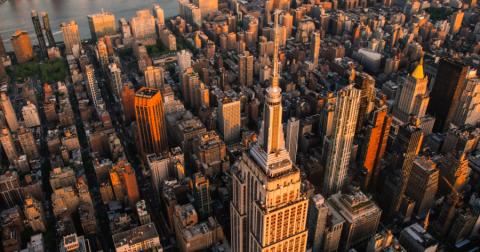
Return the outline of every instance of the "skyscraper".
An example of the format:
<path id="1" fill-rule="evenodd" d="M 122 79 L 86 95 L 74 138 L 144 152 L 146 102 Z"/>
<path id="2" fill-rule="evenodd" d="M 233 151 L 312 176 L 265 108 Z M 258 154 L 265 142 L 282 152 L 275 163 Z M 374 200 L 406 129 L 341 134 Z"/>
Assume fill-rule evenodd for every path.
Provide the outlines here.
<path id="1" fill-rule="evenodd" d="M 97 81 L 95 75 L 95 70 L 93 65 L 90 64 L 86 66 L 85 70 L 85 74 L 87 82 L 87 90 L 90 97 L 96 109 L 99 104 L 100 104 L 101 96 Z"/>
<path id="2" fill-rule="evenodd" d="M 6 121 L 9 128 L 12 132 L 15 132 L 18 128 L 18 122 L 15 111 L 8 95 L 6 92 L 0 92 L 0 108 L 3 112 Z"/>
<path id="3" fill-rule="evenodd" d="M 341 241 L 342 251 L 346 251 L 353 246 L 362 242 L 367 241 L 375 234 L 379 224 L 382 211 L 371 198 L 367 196 L 357 188 L 353 188 L 352 191 L 345 194 L 338 193 L 331 196 L 328 200 L 329 204 L 345 219 Z"/>
<path id="4" fill-rule="evenodd" d="M 392 113 L 395 119 L 401 123 L 408 123 L 412 116 L 421 119 L 426 115 L 426 112 L 429 101 L 428 86 L 428 77 L 424 74 L 423 65 L 423 58 L 422 58 L 412 74 L 406 77 L 403 85 L 401 88 L 400 95 L 398 95 L 394 105 Z"/>
<path id="5" fill-rule="evenodd" d="M 296 163 L 296 158 L 298 145 L 299 133 L 300 124 L 300 120 L 296 118 L 289 118 L 287 122 L 286 139 L 286 148 L 290 155 L 290 157 L 293 163 Z"/>
<path id="6" fill-rule="evenodd" d="M 466 85 L 463 91 L 461 96 L 459 97 L 459 101 L 453 116 L 451 123 L 458 127 L 462 127 L 465 125 L 477 125 L 480 121 L 480 79 L 476 77 L 477 70 L 473 71 L 470 71 L 468 80 L 466 80 Z"/>
<path id="7" fill-rule="evenodd" d="M 26 105 L 22 107 L 22 114 L 25 126 L 28 127 L 35 127 L 40 126 L 41 123 L 40 120 L 37 107 L 32 103 L 29 101 L 28 100 Z"/>
<path id="8" fill-rule="evenodd" d="M 136 178 L 135 171 L 132 166 L 128 161 L 122 159 L 115 163 L 110 171 L 110 176 L 117 200 L 122 200 L 126 196 L 128 200 L 130 206 L 134 209 L 136 204 L 140 199 L 139 190 Z"/>
<path id="9" fill-rule="evenodd" d="M 459 10 L 451 15 L 450 20 L 451 27 L 450 28 L 450 32 L 451 34 L 455 34 L 459 32 L 460 28 L 462 27 L 462 23 L 464 16 L 464 12 L 461 10 Z"/>
<path id="10" fill-rule="evenodd" d="M 239 72 L 238 74 L 239 78 L 239 82 L 241 86 L 249 86 L 253 85 L 253 79 L 254 61 L 254 57 L 247 51 L 243 52 L 245 53 L 239 55 L 239 61 L 238 65 L 239 67 Z"/>
<path id="11" fill-rule="evenodd" d="M 324 237 L 325 229 L 327 225 L 327 221 L 329 209 L 325 202 L 325 198 L 320 194 L 316 194 L 310 198 L 308 217 L 308 221 L 309 231 L 308 237 L 309 243 L 312 247 L 312 251 L 322 251 L 322 245 Z"/>
<path id="12" fill-rule="evenodd" d="M 208 178 L 204 176 L 201 172 L 198 172 L 193 175 L 193 192 L 195 200 L 196 208 L 201 216 L 206 217 L 210 215 L 211 213 L 211 207 L 209 187 L 209 182 Z"/>
<path id="13" fill-rule="evenodd" d="M 218 9 L 218 0 L 193 0 L 193 3 L 200 8 L 201 15 L 203 19 L 212 13 L 216 12 Z"/>
<path id="14" fill-rule="evenodd" d="M 375 79 L 371 76 L 367 74 L 362 72 L 362 73 L 358 75 L 357 82 L 355 86 L 361 91 L 361 95 L 359 108 L 357 124 L 356 129 L 356 133 L 360 133 L 364 126 L 370 114 L 374 108 L 375 102 Z"/>
<path id="15" fill-rule="evenodd" d="M 218 103 L 218 121 L 219 129 L 223 136 L 224 141 L 228 144 L 234 143 L 240 141 L 241 116 L 241 112 L 240 101 L 234 92 L 230 92 L 232 93 L 227 93 L 226 97 L 220 99 Z"/>
<path id="16" fill-rule="evenodd" d="M 180 71 L 180 73 L 183 73 L 186 69 L 191 67 L 191 65 L 192 59 L 191 61 L 192 56 L 191 52 L 190 52 L 186 50 L 182 50 L 178 52 L 177 51 L 176 57 L 177 55 L 177 63 L 179 67 Z"/>
<path id="17" fill-rule="evenodd" d="M 334 194 L 342 189 L 346 181 L 346 177 L 349 165 L 353 140 L 355 133 L 360 100 L 361 95 L 361 91 L 353 87 L 353 84 L 350 84 L 338 91 L 335 103 L 333 123 L 331 133 L 331 135 L 326 136 L 325 153 L 326 157 L 325 170 L 323 184 L 323 195 L 329 195 Z"/>
<path id="18" fill-rule="evenodd" d="M 160 28 L 164 26 L 165 24 L 164 10 L 161 8 L 160 4 L 157 3 L 153 5 L 153 10 L 155 17 L 157 20 L 157 26 Z"/>
<path id="19" fill-rule="evenodd" d="M 159 89 L 163 88 L 164 80 L 164 69 L 161 67 L 148 66 L 144 72 L 146 88 L 147 87 Z"/>
<path id="20" fill-rule="evenodd" d="M 444 58 L 440 60 L 434 84 L 430 95 L 431 99 L 428 108 L 428 113 L 435 117 L 434 131 L 442 132 L 448 129 L 449 125 L 452 121 L 455 115 L 454 114 L 463 91 L 465 88 L 467 75 L 469 71 L 469 67 L 459 60 L 448 58 Z"/>
<path id="21" fill-rule="evenodd" d="M 111 90 L 113 90 L 116 96 L 120 98 L 121 96 L 123 85 L 122 74 L 121 70 L 116 63 L 111 63 L 108 65 L 109 71 L 109 77 L 111 86 Z"/>
<path id="22" fill-rule="evenodd" d="M 56 43 L 54 39 L 49 20 L 48 13 L 44 12 L 41 13 L 43 24 L 43 25 L 48 42 L 48 46 L 51 47 L 57 46 L 56 45 Z"/>
<path id="23" fill-rule="evenodd" d="M 143 155 L 154 153 L 160 154 L 161 153 L 168 150 L 168 138 L 166 130 L 162 97 L 160 92 L 158 89 L 143 87 L 135 94 L 135 112 L 137 121 L 138 135 L 141 145 Z"/>
<path id="24" fill-rule="evenodd" d="M 365 131 L 365 133 L 358 157 L 363 169 L 367 172 L 363 181 L 362 188 L 369 190 L 374 190 L 378 182 L 379 170 L 379 165 L 384 155 L 386 148 L 390 130 L 392 119 L 390 115 L 388 115 L 388 107 L 385 103 L 385 98 L 383 97 L 376 100 L 376 105 Z"/>
<path id="25" fill-rule="evenodd" d="M 310 44 L 310 56 L 314 66 L 317 66 L 320 53 L 320 45 L 321 41 L 320 32 L 313 32 L 312 34 L 312 38 Z"/>
<path id="26" fill-rule="evenodd" d="M 423 140 L 424 135 L 422 129 L 421 130 L 419 119 L 418 121 L 401 126 L 392 146 L 395 146 L 392 151 L 392 155 L 390 159 L 392 168 L 395 173 L 387 178 L 387 182 L 391 182 L 389 189 L 384 190 L 385 195 L 389 195 L 384 198 L 384 210 L 390 217 L 398 213 L 401 205 L 405 197 L 405 193 L 415 158 L 416 158 L 420 150 Z"/>
<path id="27" fill-rule="evenodd" d="M 106 68 L 108 66 L 109 62 L 109 56 L 107 46 L 103 38 L 102 38 L 98 40 L 96 48 L 97 56 L 98 61 L 99 61 L 102 68 Z"/>
<path id="28" fill-rule="evenodd" d="M 111 13 L 102 11 L 101 13 L 92 14 L 87 16 L 92 39 L 97 40 L 105 36 L 106 35 L 115 35 L 117 31 L 116 26 L 116 24 L 115 15 Z"/>
<path id="29" fill-rule="evenodd" d="M 232 172 L 233 194 L 231 205 L 231 247 L 233 252 L 248 251 L 294 251 L 299 252 L 306 251 L 307 233 L 306 222 L 308 207 L 308 201 L 301 190 L 300 170 L 292 163 L 288 152 L 285 147 L 282 125 L 282 119 L 281 90 L 279 86 L 278 59 L 278 14 L 275 14 L 275 30 L 274 69 L 271 84 L 266 93 L 262 128 L 259 135 L 259 141 L 251 146 L 249 150 L 243 153 L 238 167 L 234 167 Z"/>
<path id="30" fill-rule="evenodd" d="M 29 160 L 33 160 L 39 158 L 40 156 L 36 141 L 31 130 L 31 129 L 23 127 L 20 127 L 17 133 L 18 138 L 19 142 L 24 154 L 27 155 L 27 156 Z"/>
<path id="31" fill-rule="evenodd" d="M 72 20 L 73 21 L 61 23 L 60 27 L 63 34 L 63 38 L 65 45 L 65 53 L 68 55 L 72 55 L 79 56 L 80 51 L 81 47 L 81 42 L 79 30 L 78 26 L 76 22 Z"/>
<path id="32" fill-rule="evenodd" d="M 135 40 L 145 45 L 155 45 L 157 36 L 156 31 L 155 19 L 152 15 L 150 9 L 144 9 L 136 12 L 136 16 L 132 17 L 130 22 L 133 38 L 134 36 Z"/>
<path id="33" fill-rule="evenodd" d="M 15 161 L 19 156 L 19 154 L 17 150 L 15 145 L 14 140 L 10 132 L 7 128 L 3 128 L 0 132 L 0 143 L 2 147 L 4 153 L 5 153 L 10 164 L 13 165 Z"/>
<path id="34" fill-rule="evenodd" d="M 37 12 L 34 10 L 31 11 L 31 16 L 35 32 L 37 37 L 38 43 L 40 50 L 42 59 L 47 57 L 47 49 L 45 40 L 42 29 L 40 21 L 40 19 Z"/>
<path id="35" fill-rule="evenodd" d="M 415 201 L 415 211 L 417 215 L 422 216 L 428 213 L 428 212 L 434 203 L 438 188 L 439 178 L 439 171 L 435 163 L 431 160 L 425 157 L 419 157 L 415 159 L 408 183 L 406 191 L 406 195 Z"/>
<path id="36" fill-rule="evenodd" d="M 11 43 L 18 63 L 24 63 L 33 59 L 33 50 L 32 46 L 31 41 L 27 32 L 19 30 L 15 30 L 17 31 L 12 35 L 11 39 Z"/>

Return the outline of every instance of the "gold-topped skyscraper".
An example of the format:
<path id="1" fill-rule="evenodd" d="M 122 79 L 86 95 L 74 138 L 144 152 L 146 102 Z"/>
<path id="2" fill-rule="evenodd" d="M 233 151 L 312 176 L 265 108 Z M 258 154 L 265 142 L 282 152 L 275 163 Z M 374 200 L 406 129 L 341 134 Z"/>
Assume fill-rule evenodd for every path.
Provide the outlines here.
<path id="1" fill-rule="evenodd" d="M 138 136 L 141 143 L 142 153 L 144 155 L 155 153 L 159 154 L 168 150 L 168 143 L 162 98 L 160 91 L 159 89 L 143 87 L 135 94 L 135 110 L 138 132 Z"/>
<path id="2" fill-rule="evenodd" d="M 282 125 L 282 118 L 281 89 L 279 85 L 278 58 L 278 13 L 275 13 L 275 41 L 273 66 L 274 70 L 270 86 L 267 90 L 264 112 L 263 124 L 258 142 L 252 145 L 249 151 L 244 152 L 237 166 L 232 169 L 233 197 L 231 204 L 231 246 L 233 252 L 254 251 L 293 251 L 300 252 L 306 250 L 307 233 L 306 222 L 308 207 L 308 201 L 301 190 L 301 184 L 300 171 L 292 162 L 289 154 L 285 147 Z"/>

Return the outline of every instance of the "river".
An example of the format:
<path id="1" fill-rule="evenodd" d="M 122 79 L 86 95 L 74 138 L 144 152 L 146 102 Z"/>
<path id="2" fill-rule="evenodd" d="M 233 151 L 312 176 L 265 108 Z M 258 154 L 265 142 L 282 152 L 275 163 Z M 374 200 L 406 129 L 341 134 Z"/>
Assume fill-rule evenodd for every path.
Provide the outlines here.
<path id="1" fill-rule="evenodd" d="M 10 37 L 17 29 L 25 30 L 31 35 L 32 43 L 37 44 L 30 13 L 32 9 L 40 12 L 44 11 L 48 12 L 52 29 L 56 40 L 61 42 L 62 36 L 59 30 L 60 23 L 72 20 L 78 22 L 81 38 L 90 38 L 90 33 L 87 19 L 87 15 L 104 11 L 112 12 L 115 16 L 117 20 L 122 17 L 129 19 L 134 16 L 136 11 L 140 9 L 147 8 L 151 9 L 154 3 L 159 3 L 164 10 L 165 17 L 173 16 L 178 14 L 178 5 L 177 0 L 8 0 L 0 6 L 0 34 L 8 51 L 11 50 Z"/>

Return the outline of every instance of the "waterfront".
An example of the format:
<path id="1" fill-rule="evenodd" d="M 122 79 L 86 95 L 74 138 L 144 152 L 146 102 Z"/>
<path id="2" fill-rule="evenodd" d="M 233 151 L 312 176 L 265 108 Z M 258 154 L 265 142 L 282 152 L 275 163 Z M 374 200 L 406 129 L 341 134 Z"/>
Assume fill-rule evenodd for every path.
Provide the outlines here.
<path id="1" fill-rule="evenodd" d="M 114 13 L 117 19 L 124 17 L 128 19 L 133 16 L 137 10 L 144 8 L 152 8 L 153 3 L 159 3 L 165 11 L 165 16 L 172 16 L 178 14 L 178 4 L 176 0 L 81 0 L 10 0 L 0 5 L 0 34 L 8 50 L 11 48 L 9 40 L 11 35 L 15 32 L 16 29 L 21 29 L 26 31 L 32 36 L 32 42 L 36 44 L 32 22 L 30 16 L 31 9 L 40 12 L 44 11 L 48 12 L 55 39 L 60 40 L 62 36 L 59 30 L 60 23 L 75 19 L 79 25 L 81 38 L 89 38 L 90 34 L 87 19 L 87 15 L 99 12 L 102 10 Z"/>

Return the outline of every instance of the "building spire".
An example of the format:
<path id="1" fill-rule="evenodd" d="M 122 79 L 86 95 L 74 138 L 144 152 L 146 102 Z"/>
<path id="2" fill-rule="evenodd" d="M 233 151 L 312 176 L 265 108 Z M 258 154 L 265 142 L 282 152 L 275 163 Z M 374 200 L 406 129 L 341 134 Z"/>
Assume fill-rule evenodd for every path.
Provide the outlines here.
<path id="1" fill-rule="evenodd" d="M 279 87 L 279 73 L 278 58 L 279 48 L 278 29 L 278 17 L 279 12 L 277 9 L 274 13 L 274 44 L 273 63 L 273 75 L 271 81 L 271 86 L 274 87 Z"/>
<path id="2" fill-rule="evenodd" d="M 420 60 L 418 65 L 417 65 L 415 69 L 412 73 L 411 75 L 416 79 L 422 79 L 426 76 L 424 75 L 423 60 L 423 55 Z"/>

